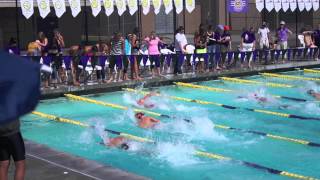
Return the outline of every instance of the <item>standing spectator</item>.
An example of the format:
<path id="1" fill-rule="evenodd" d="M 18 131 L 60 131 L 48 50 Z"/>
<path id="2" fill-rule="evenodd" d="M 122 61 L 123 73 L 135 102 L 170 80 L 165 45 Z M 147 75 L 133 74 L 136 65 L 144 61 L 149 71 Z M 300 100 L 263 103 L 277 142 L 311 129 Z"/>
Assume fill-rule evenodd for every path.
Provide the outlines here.
<path id="1" fill-rule="evenodd" d="M 292 32 L 285 26 L 285 22 L 283 21 L 281 21 L 280 24 L 280 28 L 278 28 L 276 35 L 278 40 L 277 42 L 278 44 L 278 48 L 276 49 L 286 50 L 288 47 L 288 38 L 291 33 L 292 35 Z"/>
<path id="2" fill-rule="evenodd" d="M 252 67 L 251 62 L 252 64 L 252 57 L 251 55 L 255 48 L 256 39 L 255 37 L 254 28 L 252 27 L 250 27 L 249 32 L 246 28 L 245 30 L 241 36 L 241 40 L 240 49 L 242 52 L 246 52 L 248 61 L 248 67 L 250 68 Z"/>
<path id="3" fill-rule="evenodd" d="M 214 53 L 216 53 L 215 58 L 215 64 L 214 66 L 216 70 L 221 70 L 220 65 L 219 67 L 220 61 L 220 55 L 216 55 L 220 53 L 221 53 L 221 37 L 222 31 L 224 28 L 224 26 L 222 25 L 218 25 L 215 30 L 214 35 L 214 40 L 213 38 L 214 46 Z"/>
<path id="4" fill-rule="evenodd" d="M 139 75 L 139 62 L 138 58 L 142 58 L 139 56 L 138 57 L 139 53 L 140 45 L 139 40 L 139 36 L 140 32 L 138 28 L 135 28 L 133 31 L 131 42 L 132 50 L 132 55 L 134 55 L 133 63 L 131 65 L 131 69 L 132 79 L 137 80 L 141 80 L 140 76 Z"/>
<path id="5" fill-rule="evenodd" d="M 15 38 L 11 37 L 9 41 L 8 45 L 6 49 L 7 52 L 11 54 L 20 55 L 20 50 L 17 45 L 17 42 Z"/>
<path id="6" fill-rule="evenodd" d="M 196 50 L 196 54 L 198 61 L 197 66 L 196 64 L 197 70 L 197 72 L 202 73 L 204 72 L 204 64 L 205 58 L 207 51 L 207 38 L 205 30 L 204 30 L 200 25 L 198 33 L 197 31 L 194 38 L 194 42 Z"/>
<path id="7" fill-rule="evenodd" d="M 144 39 L 147 43 L 148 47 L 148 51 L 151 64 L 152 77 L 153 76 L 156 74 L 158 76 L 160 76 L 160 59 L 159 44 L 162 43 L 164 44 L 164 42 L 160 40 L 160 38 L 156 36 L 155 32 L 153 31 L 152 31 L 149 36 Z"/>
<path id="8" fill-rule="evenodd" d="M 111 55 L 109 63 L 110 73 L 111 78 L 107 81 L 110 82 L 114 81 L 116 77 L 115 76 L 114 69 L 116 65 L 118 72 L 120 73 L 117 73 L 117 80 L 120 81 L 120 79 L 122 72 L 122 59 L 124 48 L 124 40 L 121 34 L 121 33 L 116 32 L 113 36 L 111 42 L 111 51 L 110 55 Z"/>
<path id="9" fill-rule="evenodd" d="M 125 55 L 123 61 L 124 66 L 123 75 L 123 80 L 128 80 L 127 70 L 128 68 L 129 63 L 129 59 L 131 58 L 132 51 L 132 47 L 131 43 L 132 39 L 132 34 L 128 33 L 125 38 L 124 43 L 124 49 Z"/>
<path id="10" fill-rule="evenodd" d="M 48 39 L 43 32 L 39 32 L 38 34 L 38 38 L 40 39 L 36 40 L 36 41 L 40 47 L 41 51 L 41 56 L 46 56 L 48 53 Z"/>
<path id="11" fill-rule="evenodd" d="M 320 52 L 319 54 L 320 48 L 319 50 L 320 46 L 320 25 L 319 23 L 318 27 L 314 32 L 314 38 L 315 46 L 319 47 L 318 48 L 317 51 L 314 56 L 315 56 L 315 60 L 319 60 L 319 56 Z"/>
<path id="12" fill-rule="evenodd" d="M 208 26 L 207 35 L 207 52 L 209 56 L 209 64 L 213 64 L 211 65 L 214 66 L 214 58 L 215 48 L 214 44 L 215 46 L 214 35 L 213 26 L 211 25 Z M 210 67 L 209 68 L 210 70 Z"/>
<path id="13" fill-rule="evenodd" d="M 223 68 L 225 68 L 225 66 L 227 63 L 226 61 L 227 57 L 227 53 L 232 50 L 232 40 L 231 35 L 229 31 L 230 31 L 230 27 L 228 26 L 224 26 L 224 31 L 221 37 L 221 44 L 222 60 Z"/>
<path id="14" fill-rule="evenodd" d="M 269 49 L 270 45 L 269 47 L 270 40 L 269 42 L 270 36 L 270 31 L 268 27 L 267 28 L 267 23 L 265 22 L 263 22 L 261 27 L 258 29 L 258 33 L 259 45 L 261 50 L 268 49 Z"/>
<path id="15" fill-rule="evenodd" d="M 62 61 L 63 61 L 61 56 L 62 54 L 62 48 L 66 47 L 65 46 L 64 38 L 63 37 L 58 30 L 55 30 L 53 31 L 54 35 L 48 47 L 49 50 L 48 51 L 49 55 L 52 56 L 52 60 L 53 62 L 52 67 L 53 71 L 53 75 L 52 79 L 56 81 L 57 84 L 59 80 L 60 81 L 64 82 L 66 79 L 65 75 L 65 71 L 62 67 Z M 58 77 L 59 75 L 59 79 Z"/>
<path id="16" fill-rule="evenodd" d="M 175 39 L 175 46 L 176 54 L 174 58 L 174 74 L 182 74 L 181 66 L 182 66 L 184 59 L 184 54 L 188 53 L 187 52 L 186 50 L 186 46 L 188 43 L 186 37 L 184 33 L 184 29 L 181 25 L 177 30 L 176 32 Z"/>

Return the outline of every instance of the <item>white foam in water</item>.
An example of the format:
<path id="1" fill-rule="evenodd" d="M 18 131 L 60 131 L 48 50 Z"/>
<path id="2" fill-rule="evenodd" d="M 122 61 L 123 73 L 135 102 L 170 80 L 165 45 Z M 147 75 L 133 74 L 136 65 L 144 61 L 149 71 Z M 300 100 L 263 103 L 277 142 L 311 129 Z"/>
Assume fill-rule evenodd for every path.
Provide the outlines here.
<path id="1" fill-rule="evenodd" d="M 92 144 L 93 138 L 93 136 L 91 132 L 87 130 L 85 131 L 83 131 L 80 135 L 78 141 L 79 139 L 79 143 L 84 144 L 88 144 L 86 145 L 91 144 Z"/>
<path id="2" fill-rule="evenodd" d="M 316 115 L 320 115 L 320 108 L 318 104 L 316 103 L 306 103 L 304 108 L 302 108 L 303 110 L 303 112 L 310 114 Z"/>

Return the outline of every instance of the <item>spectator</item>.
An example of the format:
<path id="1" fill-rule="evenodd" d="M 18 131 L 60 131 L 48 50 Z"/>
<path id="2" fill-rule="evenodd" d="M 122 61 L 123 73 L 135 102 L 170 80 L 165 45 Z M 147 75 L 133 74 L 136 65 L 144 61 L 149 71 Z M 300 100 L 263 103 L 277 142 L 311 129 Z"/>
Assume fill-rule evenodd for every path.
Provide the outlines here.
<path id="1" fill-rule="evenodd" d="M 268 49 L 271 47 L 269 46 L 270 40 L 269 42 L 270 36 L 270 31 L 268 27 L 267 28 L 267 23 L 265 22 L 263 22 L 261 27 L 259 28 L 258 33 L 259 43 L 260 49 Z"/>
<path id="2" fill-rule="evenodd" d="M 139 55 L 140 44 L 139 43 L 139 36 L 140 32 L 138 28 L 135 28 L 133 31 L 131 42 L 132 51 L 132 55 L 134 55 L 133 64 L 132 62 L 131 67 L 132 79 L 137 80 L 141 80 L 140 76 L 139 75 L 139 66 L 141 58 L 142 57 L 137 55 Z"/>
<path id="3" fill-rule="evenodd" d="M 111 55 L 109 63 L 110 74 L 111 78 L 107 81 L 110 82 L 114 81 L 116 77 L 115 76 L 114 69 L 116 65 L 118 72 L 120 73 L 117 73 L 117 80 L 121 82 L 120 78 L 122 73 L 122 59 L 124 48 L 124 40 L 121 34 L 122 33 L 114 33 L 114 36 L 112 37 L 111 44 Z"/>
<path id="4" fill-rule="evenodd" d="M 213 38 L 214 46 L 214 53 L 219 53 L 217 54 L 221 53 L 221 37 L 222 31 L 224 28 L 224 26 L 222 25 L 218 25 L 216 28 L 216 29 L 214 33 L 214 40 Z M 218 58 L 215 58 L 215 62 L 214 66 L 215 70 L 221 70 L 219 63 L 220 65 L 220 56 L 215 56 Z"/>
<path id="5" fill-rule="evenodd" d="M 60 82 L 65 82 L 66 78 L 65 75 L 65 71 L 62 66 L 62 62 L 63 63 L 61 55 L 62 55 L 62 48 L 64 48 L 65 44 L 63 36 L 61 35 L 59 31 L 55 30 L 54 31 L 54 36 L 51 41 L 49 45 L 48 52 L 51 57 L 52 55 L 52 62 L 53 60 L 52 69 L 53 69 L 52 78 L 55 82 L 56 83 Z"/>
<path id="6" fill-rule="evenodd" d="M 43 32 L 39 32 L 38 34 L 38 38 L 40 39 L 36 40 L 36 44 L 37 42 L 40 47 L 41 55 L 42 56 L 47 56 L 48 52 L 48 40 L 44 33 Z"/>
<path id="7" fill-rule="evenodd" d="M 11 54 L 20 55 L 20 51 L 17 45 L 17 43 L 16 39 L 12 37 L 13 38 L 10 38 L 8 45 L 6 49 L 7 52 Z"/>
<path id="8" fill-rule="evenodd" d="M 196 56 L 198 60 L 198 63 L 196 64 L 197 70 L 197 72 L 202 73 L 204 73 L 204 64 L 205 58 L 207 51 L 207 38 L 205 30 L 200 25 L 199 30 L 199 31 L 195 33 L 194 41 L 196 50 Z"/>
<path id="9" fill-rule="evenodd" d="M 144 39 L 147 43 L 148 47 L 149 58 L 151 63 L 151 67 L 152 75 L 153 77 L 156 73 L 157 76 L 160 76 L 160 59 L 159 44 L 161 43 L 165 44 L 164 43 L 159 37 L 157 37 L 154 31 L 152 31 L 149 36 Z"/>
<path id="10" fill-rule="evenodd" d="M 241 36 L 241 40 L 240 49 L 242 52 L 246 52 L 248 61 L 248 67 L 251 68 L 252 66 L 252 57 L 251 55 L 255 48 L 256 39 L 255 37 L 254 28 L 252 27 L 250 27 L 249 31 L 247 30 L 245 30 Z"/>
<path id="11" fill-rule="evenodd" d="M 288 38 L 291 33 L 292 35 L 292 32 L 285 26 L 285 22 L 283 21 L 281 21 L 280 24 L 280 29 L 279 27 L 276 34 L 278 41 L 277 40 L 278 45 L 278 48 L 276 49 L 279 49 L 284 50 L 288 48 Z"/>
<path id="12" fill-rule="evenodd" d="M 232 40 L 231 35 L 229 31 L 230 31 L 230 27 L 228 26 L 224 26 L 224 31 L 221 37 L 221 44 L 222 60 L 223 68 L 225 68 L 227 63 L 226 61 L 227 57 L 227 53 L 232 50 Z"/>
<path id="13" fill-rule="evenodd" d="M 213 26 L 211 25 L 208 26 L 207 35 L 207 52 L 209 56 L 209 63 L 213 65 L 211 66 L 214 66 L 214 60 L 215 46 L 214 35 Z M 210 67 L 209 68 L 210 70 Z"/>
<path id="14" fill-rule="evenodd" d="M 132 39 L 132 34 L 128 33 L 125 38 L 124 43 L 124 49 L 125 55 L 123 59 L 124 68 L 123 73 L 123 80 L 128 80 L 127 69 L 128 71 L 129 59 L 131 58 L 132 52 L 132 47 L 131 43 Z"/>
<path id="15" fill-rule="evenodd" d="M 187 52 L 186 50 L 186 46 L 188 43 L 186 37 L 184 33 L 184 29 L 181 25 L 177 30 L 176 32 L 175 39 L 175 46 L 176 54 L 174 58 L 174 74 L 182 74 L 181 66 L 182 66 L 184 59 L 184 54 L 188 53 Z"/>

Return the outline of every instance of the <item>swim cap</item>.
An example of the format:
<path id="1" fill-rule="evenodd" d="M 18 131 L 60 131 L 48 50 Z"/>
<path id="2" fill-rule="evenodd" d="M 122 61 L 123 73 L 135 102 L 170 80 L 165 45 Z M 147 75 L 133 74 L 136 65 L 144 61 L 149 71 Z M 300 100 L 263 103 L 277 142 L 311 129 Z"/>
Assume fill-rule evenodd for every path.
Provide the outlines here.
<path id="1" fill-rule="evenodd" d="M 124 150 L 128 150 L 129 149 L 129 145 L 126 143 L 122 143 L 124 144 L 121 144 L 120 148 Z"/>

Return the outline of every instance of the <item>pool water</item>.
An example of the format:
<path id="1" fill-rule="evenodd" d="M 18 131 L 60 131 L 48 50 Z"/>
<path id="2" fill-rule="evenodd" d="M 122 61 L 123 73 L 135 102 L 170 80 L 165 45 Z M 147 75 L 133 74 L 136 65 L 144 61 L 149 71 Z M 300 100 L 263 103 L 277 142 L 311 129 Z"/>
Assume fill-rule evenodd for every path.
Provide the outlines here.
<path id="1" fill-rule="evenodd" d="M 150 178 L 159 180 L 180 179 L 192 180 L 229 179 L 288 179 L 287 177 L 271 174 L 267 172 L 244 166 L 240 163 L 202 158 L 194 155 L 195 150 L 199 150 L 218 154 L 240 160 L 251 162 L 276 169 L 313 177 L 320 178 L 320 148 L 267 138 L 251 134 L 214 128 L 214 123 L 248 130 L 252 130 L 320 143 L 320 122 L 281 117 L 248 111 L 243 108 L 250 108 L 267 110 L 309 117 L 320 117 L 320 104 L 306 94 L 306 90 L 313 89 L 320 91 L 320 85 L 314 82 L 268 78 L 261 76 L 252 76 L 243 78 L 257 81 L 281 83 L 294 85 L 294 88 L 276 88 L 257 85 L 238 84 L 221 80 L 193 83 L 195 84 L 234 90 L 234 93 L 212 92 L 204 90 L 173 86 L 167 86 L 153 89 L 166 96 L 158 97 L 152 97 L 151 101 L 157 105 L 152 111 L 176 117 L 174 118 L 160 118 L 161 124 L 153 130 L 147 130 L 137 127 L 133 110 L 136 101 L 144 95 L 128 92 L 119 92 L 90 95 L 85 97 L 96 100 L 118 104 L 129 107 L 127 111 L 115 109 L 94 104 L 62 98 L 41 101 L 36 111 L 84 122 L 89 124 L 156 140 L 157 144 L 131 142 L 131 150 L 127 151 L 106 147 L 99 144 L 104 136 L 115 137 L 111 134 L 106 134 L 96 129 L 87 129 L 69 124 L 56 122 L 32 115 L 28 115 L 22 118 L 22 129 L 24 138 L 46 145 L 54 149 L 76 155 Z M 240 107 L 244 109 L 227 109 L 217 106 L 178 101 L 165 97 L 169 95 L 221 103 L 227 105 Z M 297 102 L 290 100 L 274 98 L 270 95 L 280 95 L 308 99 L 308 102 Z M 320 75 L 306 74 L 301 71 L 291 71 L 284 74 L 306 77 L 320 77 Z M 270 103 L 259 103 L 251 97 L 255 93 L 270 99 Z M 194 123 L 185 123 L 184 118 L 191 119 Z M 239 98 L 240 95 L 247 98 Z"/>

